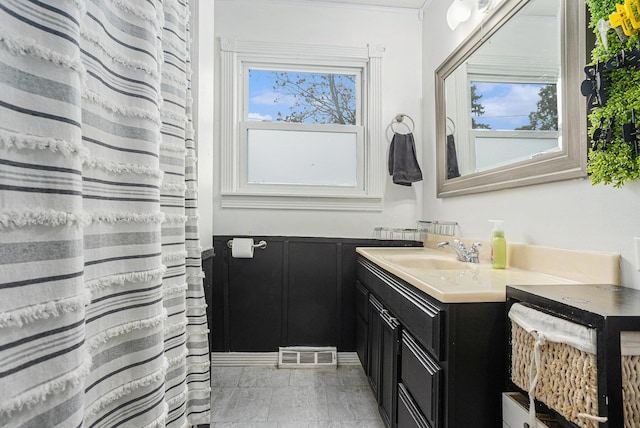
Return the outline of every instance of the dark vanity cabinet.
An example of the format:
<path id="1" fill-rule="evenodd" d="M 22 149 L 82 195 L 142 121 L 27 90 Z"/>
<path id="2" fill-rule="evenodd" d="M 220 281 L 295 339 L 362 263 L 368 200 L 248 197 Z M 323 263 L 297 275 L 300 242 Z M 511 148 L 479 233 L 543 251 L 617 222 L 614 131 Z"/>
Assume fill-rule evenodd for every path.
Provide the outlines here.
<path id="1" fill-rule="evenodd" d="M 390 273 L 360 255 L 358 261 L 356 306 L 358 329 L 356 349 L 378 402 L 381 416 L 388 427 L 409 428 L 416 427 L 427 428 L 492 428 L 501 426 L 501 392 L 505 382 L 505 302 L 459 303 L 443 303 Z"/>
<path id="2" fill-rule="evenodd" d="M 391 315 L 388 310 L 383 309 L 379 314 L 380 328 L 380 367 L 379 390 L 379 408 L 382 417 L 387 426 L 396 427 L 395 418 L 395 413 L 397 394 L 397 373 L 395 369 L 397 366 L 399 327 L 400 326 L 396 318 Z"/>
<path id="3" fill-rule="evenodd" d="M 368 321 L 362 335 L 357 335 L 357 350 L 366 349 L 366 357 L 359 356 L 368 378 L 369 384 L 379 404 L 380 413 L 387 426 L 396 427 L 394 409 L 396 408 L 397 392 L 397 365 L 400 325 L 397 319 L 371 294 L 358 281 L 356 285 L 359 295 L 357 301 L 361 298 L 366 299 L 366 306 L 362 309 L 357 305 L 358 318 L 362 319 L 366 317 Z M 362 316 L 363 311 L 366 315 Z"/>
<path id="4" fill-rule="evenodd" d="M 367 309 L 369 321 L 369 329 L 367 333 L 367 338 L 368 342 L 366 343 L 368 358 L 368 363 L 366 367 L 366 372 L 370 386 L 377 400 L 379 400 L 380 396 L 380 382 L 381 360 L 381 320 L 379 315 L 382 310 L 382 306 L 375 297 L 370 296 Z"/>

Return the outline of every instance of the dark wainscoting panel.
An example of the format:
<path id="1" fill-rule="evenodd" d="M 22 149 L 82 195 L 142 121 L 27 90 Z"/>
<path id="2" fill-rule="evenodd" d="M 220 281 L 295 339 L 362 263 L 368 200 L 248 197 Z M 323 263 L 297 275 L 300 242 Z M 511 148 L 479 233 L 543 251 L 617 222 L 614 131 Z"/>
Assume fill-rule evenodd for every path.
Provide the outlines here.
<path id="1" fill-rule="evenodd" d="M 365 239 L 254 236 L 254 241 L 266 240 L 267 249 L 256 249 L 252 259 L 234 259 L 226 243 L 235 236 L 214 236 L 215 257 L 211 263 L 204 262 L 206 278 L 211 278 L 210 286 L 206 290 L 210 310 L 209 317 L 211 333 L 210 340 L 211 350 L 217 352 L 274 352 L 281 346 L 336 346 L 339 351 L 354 351 L 356 322 L 355 309 L 356 247 L 391 246 L 421 246 L 420 242 Z"/>

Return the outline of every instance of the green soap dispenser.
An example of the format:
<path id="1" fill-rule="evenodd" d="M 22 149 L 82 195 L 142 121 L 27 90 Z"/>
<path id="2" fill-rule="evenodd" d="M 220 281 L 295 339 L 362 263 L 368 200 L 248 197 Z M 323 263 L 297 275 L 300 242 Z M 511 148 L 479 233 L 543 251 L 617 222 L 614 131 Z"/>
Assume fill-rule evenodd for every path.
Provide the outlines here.
<path id="1" fill-rule="evenodd" d="M 504 236 L 503 221 L 501 220 L 489 220 L 494 226 L 492 232 L 491 245 L 491 257 L 492 267 L 495 269 L 504 269 L 506 266 L 507 257 L 506 244 L 506 240 Z"/>

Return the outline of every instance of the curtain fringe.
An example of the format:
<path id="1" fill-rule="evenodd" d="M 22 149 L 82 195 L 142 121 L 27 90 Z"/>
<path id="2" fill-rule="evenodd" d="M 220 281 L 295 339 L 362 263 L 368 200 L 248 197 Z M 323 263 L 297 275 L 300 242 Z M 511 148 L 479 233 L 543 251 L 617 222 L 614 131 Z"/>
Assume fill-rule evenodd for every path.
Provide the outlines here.
<path id="1" fill-rule="evenodd" d="M 187 334 L 187 338 L 189 338 L 193 336 L 203 336 L 207 337 L 210 332 L 210 330 L 208 329 L 206 329 L 200 332 L 191 332 L 187 331 L 186 336 Z"/>
<path id="2" fill-rule="evenodd" d="M 179 192 L 184 193 L 186 190 L 186 184 L 182 183 L 172 183 L 166 182 L 168 183 L 163 183 L 161 189 L 162 192 Z"/>
<path id="3" fill-rule="evenodd" d="M 171 81 L 178 85 L 183 89 L 186 89 L 188 83 L 186 78 L 183 74 L 179 76 L 169 72 L 163 71 L 161 75 L 164 80 Z M 174 50 L 179 52 L 184 50 L 186 46 L 179 47 L 173 42 L 167 42 L 167 39 L 163 39 L 163 44 L 168 45 Z M 179 121 L 183 121 L 187 118 L 183 117 Z"/>
<path id="4" fill-rule="evenodd" d="M 13 54 L 16 55 L 31 56 L 58 65 L 66 67 L 78 73 L 83 79 L 86 73 L 85 68 L 80 57 L 72 57 L 52 50 L 41 46 L 34 39 L 22 38 L 15 38 L 0 32 L 0 44 Z"/>
<path id="5" fill-rule="evenodd" d="M 187 310 L 204 309 L 205 309 L 209 306 L 205 303 L 202 304 L 190 305 L 187 306 Z"/>
<path id="6" fill-rule="evenodd" d="M 88 41 L 99 47 L 103 52 L 115 62 L 132 69 L 143 71 L 153 79 L 153 83 L 157 86 L 159 86 L 160 78 L 160 73 L 148 64 L 141 61 L 131 59 L 124 56 L 113 54 L 101 41 L 98 35 L 89 31 L 83 26 L 81 29 L 81 35 Z"/>
<path id="7" fill-rule="evenodd" d="M 170 408 L 174 407 L 177 404 L 181 402 L 186 400 L 188 393 L 187 388 L 184 388 L 182 392 L 174 397 L 166 401 Z"/>
<path id="8" fill-rule="evenodd" d="M 184 319 L 184 320 L 178 323 L 172 324 L 166 324 L 164 329 L 164 333 L 166 337 L 167 336 L 175 333 L 181 330 L 185 330 L 186 332 L 187 323 L 188 325 L 188 320 Z"/>
<path id="9" fill-rule="evenodd" d="M 0 213 L 0 229 L 18 228 L 30 226 L 48 226 L 50 227 L 65 226 L 69 227 L 74 226 L 82 227 L 91 223 L 91 217 L 85 213 L 80 212 L 76 213 L 70 213 L 53 210 L 43 210 L 41 211 L 5 211 Z"/>
<path id="10" fill-rule="evenodd" d="M 187 149 L 183 146 L 168 144 L 164 143 L 160 145 L 160 149 L 166 151 L 185 153 Z"/>
<path id="11" fill-rule="evenodd" d="M 183 114 L 177 114 L 171 111 L 167 110 L 162 110 L 160 114 L 162 119 L 165 120 L 171 120 L 175 121 L 179 123 L 186 123 L 187 121 L 187 117 Z"/>
<path id="12" fill-rule="evenodd" d="M 146 119 L 156 124 L 159 130 L 162 125 L 160 118 L 157 114 L 151 113 L 146 109 L 128 107 L 109 102 L 97 93 L 85 88 L 83 92 L 83 98 L 91 102 L 98 104 L 107 110 L 108 110 L 121 115 L 133 118 L 139 118 Z"/>
<path id="13" fill-rule="evenodd" d="M 163 262 L 176 261 L 183 259 L 187 257 L 187 252 L 185 251 L 179 251 L 181 252 L 176 252 L 167 254 L 163 254 L 162 259 Z"/>
<path id="14" fill-rule="evenodd" d="M 185 345 L 183 352 L 179 355 L 175 357 L 168 359 L 168 367 L 170 368 L 179 364 L 186 361 L 187 356 L 189 352 Z"/>
<path id="15" fill-rule="evenodd" d="M 165 215 L 165 219 L 164 222 L 167 223 L 180 223 L 185 224 L 188 219 L 188 217 L 184 215 Z"/>
<path id="16" fill-rule="evenodd" d="M 168 367 L 167 359 L 163 358 L 162 367 L 153 373 L 122 385 L 97 400 L 89 406 L 85 408 L 85 417 L 95 415 L 111 403 L 122 397 L 130 394 L 137 389 L 156 383 L 164 381 Z"/>
<path id="17" fill-rule="evenodd" d="M 101 169 L 108 172 L 120 174 L 125 173 L 130 173 L 149 176 L 161 180 L 163 176 L 163 172 L 158 169 L 136 164 L 128 164 L 105 161 L 94 157 L 90 157 L 85 160 L 85 165 L 94 168 Z"/>
<path id="18" fill-rule="evenodd" d="M 120 274 L 111 275 L 86 282 L 86 286 L 92 291 L 105 288 L 114 285 L 123 285 L 128 282 L 146 282 L 163 276 L 166 271 L 166 266 L 161 264 L 161 267 L 144 271 L 131 272 Z"/>
<path id="19" fill-rule="evenodd" d="M 86 341 L 89 352 L 93 352 L 112 338 L 137 330 L 152 328 L 165 323 L 168 316 L 166 308 L 163 308 L 161 313 L 154 317 L 127 323 L 108 329 Z"/>
<path id="20" fill-rule="evenodd" d="M 134 6 L 132 3 L 119 0 L 110 0 L 111 3 L 120 9 L 126 12 L 136 16 L 151 24 L 155 29 L 156 31 L 160 31 L 165 21 L 159 22 L 159 14 L 155 10 L 151 13 L 146 12 L 143 8 Z"/>
<path id="21" fill-rule="evenodd" d="M 89 373 L 91 368 L 91 355 L 85 351 L 84 360 L 79 367 L 53 380 L 40 385 L 0 404 L 0 418 L 10 417 L 12 413 L 26 409 L 30 409 L 39 403 L 46 400 L 50 395 L 57 395 L 63 392 L 69 388 L 75 387 L 81 384 Z"/>
<path id="22" fill-rule="evenodd" d="M 163 289 L 163 296 L 166 297 L 176 294 L 182 293 L 186 291 L 188 289 L 188 285 L 189 284 L 185 283 L 180 285 Z"/>
<path id="23" fill-rule="evenodd" d="M 84 309 L 91 301 L 91 297 L 90 292 L 86 291 L 81 294 L 71 297 L 39 304 L 32 305 L 0 313 L 0 328 L 11 327 L 20 327 L 27 323 L 39 320 L 48 319 L 60 316 L 65 313 L 77 312 Z"/>
<path id="24" fill-rule="evenodd" d="M 202 254 L 203 248 L 200 246 L 194 246 L 196 247 L 191 247 L 187 248 L 187 253 L 196 252 L 198 257 L 200 257 L 201 252 Z"/>
<path id="25" fill-rule="evenodd" d="M 161 212 L 149 214 L 144 213 L 122 212 L 114 212 L 112 213 L 93 213 L 91 217 L 91 221 L 98 223 L 149 223 L 162 223 L 165 219 L 165 214 Z"/>
<path id="26" fill-rule="evenodd" d="M 173 9 L 176 14 L 177 14 L 179 18 L 188 22 L 188 18 L 190 17 L 190 12 L 188 8 L 186 7 L 181 6 L 178 1 L 174 0 L 166 0 L 164 1 L 165 9 L 169 8 Z M 183 11 L 184 8 L 187 11 Z"/>
<path id="27" fill-rule="evenodd" d="M 52 227 L 61 226 L 74 226 L 83 227 L 93 223 L 161 223 L 165 220 L 165 216 L 162 212 L 150 214 L 121 212 L 113 213 L 95 213 L 91 214 L 83 212 L 71 213 L 54 210 L 43 210 L 39 211 L 5 211 L 0 213 L 0 230 L 19 227 L 36 226 L 48 226 Z M 185 218 L 185 216 L 177 216 L 175 217 Z"/>
<path id="28" fill-rule="evenodd" d="M 59 139 L 38 136 L 19 133 L 0 128 L 0 144 L 7 149 L 12 148 L 20 150 L 48 150 L 59 153 L 67 157 L 78 156 L 76 157 L 84 158 L 88 156 L 89 150 L 78 143 Z"/>
<path id="29" fill-rule="evenodd" d="M 149 424 L 146 425 L 142 428 L 152 428 L 165 427 L 165 426 L 169 411 L 169 407 L 165 401 L 163 404 L 163 411 L 161 416 L 154 421 Z"/>

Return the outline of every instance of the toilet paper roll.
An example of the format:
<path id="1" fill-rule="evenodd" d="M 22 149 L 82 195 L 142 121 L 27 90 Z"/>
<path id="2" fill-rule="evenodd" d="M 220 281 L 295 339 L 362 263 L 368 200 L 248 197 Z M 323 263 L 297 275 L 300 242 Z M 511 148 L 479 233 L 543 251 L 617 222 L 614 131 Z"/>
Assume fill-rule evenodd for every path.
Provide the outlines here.
<path id="1" fill-rule="evenodd" d="M 232 242 L 232 257 L 237 258 L 253 258 L 254 250 L 254 243 L 252 238 L 234 238 Z"/>

